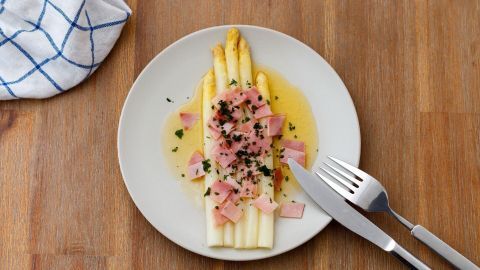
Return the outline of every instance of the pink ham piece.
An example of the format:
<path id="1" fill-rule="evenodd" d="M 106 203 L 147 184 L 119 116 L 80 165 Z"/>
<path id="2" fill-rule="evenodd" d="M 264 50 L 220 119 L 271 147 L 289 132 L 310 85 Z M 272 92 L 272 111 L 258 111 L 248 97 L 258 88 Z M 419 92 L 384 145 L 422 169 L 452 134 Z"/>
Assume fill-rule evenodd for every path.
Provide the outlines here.
<path id="1" fill-rule="evenodd" d="M 188 163 L 188 165 L 192 165 L 197 163 L 203 161 L 204 159 L 203 155 L 198 151 L 195 151 L 192 155 Z"/>
<path id="2" fill-rule="evenodd" d="M 243 181 L 243 184 L 240 194 L 241 197 L 254 198 L 257 192 L 257 185 L 251 181 Z"/>
<path id="3" fill-rule="evenodd" d="M 227 201 L 223 208 L 220 211 L 221 214 L 226 217 L 233 222 L 236 223 L 239 221 L 242 216 L 243 213 L 242 210 L 233 203 L 231 201 Z"/>
<path id="4" fill-rule="evenodd" d="M 295 140 L 291 140 L 285 139 L 286 140 L 282 140 L 282 146 L 285 148 L 289 148 L 297 151 L 304 152 L 305 152 L 305 146 L 304 142 Z"/>
<path id="5" fill-rule="evenodd" d="M 221 206 L 216 206 L 216 207 L 212 209 L 212 213 L 214 218 L 214 222 L 216 226 L 220 226 L 224 224 L 228 221 L 228 218 L 227 218 L 221 214 L 221 209 L 223 209 L 224 205 L 219 205 Z"/>
<path id="6" fill-rule="evenodd" d="M 281 154 L 281 156 L 283 156 L 280 160 L 281 163 L 288 164 L 288 159 L 291 158 L 304 167 L 305 167 L 305 160 L 306 156 L 304 152 L 302 152 L 288 148 L 283 148 L 285 149 Z"/>
<path id="7" fill-rule="evenodd" d="M 226 201 L 230 201 L 234 203 L 236 203 L 240 200 L 241 196 L 240 195 L 240 191 L 235 192 L 235 191 L 234 189 L 226 199 Z"/>
<path id="8" fill-rule="evenodd" d="M 202 161 L 204 161 L 204 156 L 203 158 L 202 154 L 197 151 L 195 151 L 192 155 L 188 163 L 187 172 L 188 177 L 191 179 L 195 179 L 204 175 L 205 175 L 205 172 L 203 168 L 203 164 Z"/>
<path id="9" fill-rule="evenodd" d="M 236 157 L 234 153 L 224 145 L 217 145 L 212 148 L 211 153 L 215 160 L 219 163 L 222 168 L 227 168 L 232 162 L 236 160 Z"/>
<path id="10" fill-rule="evenodd" d="M 261 196 L 254 200 L 253 205 L 257 208 L 261 210 L 263 212 L 267 214 L 272 213 L 278 206 L 278 204 L 274 201 L 266 194 L 262 194 Z"/>
<path id="11" fill-rule="evenodd" d="M 281 206 L 280 211 L 280 215 L 281 217 L 294 218 L 302 218 L 304 210 L 305 204 L 303 203 L 297 203 L 294 202 L 290 203 L 283 203 Z"/>
<path id="12" fill-rule="evenodd" d="M 215 139 L 218 139 L 219 135 L 217 138 L 212 132 L 213 129 L 215 134 L 220 134 L 221 136 L 222 131 L 225 131 L 225 134 L 229 134 L 233 129 L 235 125 L 235 124 L 231 122 L 227 122 L 222 125 L 216 120 L 212 119 L 209 119 L 208 124 L 208 126 L 211 132 Z"/>
<path id="13" fill-rule="evenodd" d="M 300 141 L 292 140 L 283 140 L 282 143 L 283 149 L 285 149 L 281 153 L 280 163 L 288 164 L 288 158 L 292 158 L 293 159 L 300 164 L 305 167 L 305 157 L 306 159 L 305 150 L 305 146 L 304 142 Z"/>
<path id="14" fill-rule="evenodd" d="M 265 104 L 266 104 L 266 101 L 265 100 L 260 94 L 256 87 L 252 87 L 244 92 L 247 97 L 247 101 L 246 102 L 250 111 L 254 111 L 254 108 L 259 108 Z"/>
<path id="15" fill-rule="evenodd" d="M 194 125 L 200 118 L 200 114 L 198 113 L 192 113 L 184 112 L 180 112 L 179 114 L 183 126 L 186 130 L 191 129 Z"/>
<path id="16" fill-rule="evenodd" d="M 280 192 L 282 182 L 283 180 L 283 174 L 281 168 L 276 168 L 274 172 L 274 190 L 278 192 L 279 190 Z"/>
<path id="17" fill-rule="evenodd" d="M 221 100 L 225 101 L 229 104 L 227 105 L 237 106 L 243 103 L 247 98 L 246 94 L 239 88 L 235 88 L 237 89 L 223 91 L 223 92 L 216 96 L 211 100 L 212 103 L 215 107 L 220 108 L 219 103 Z"/>
<path id="18" fill-rule="evenodd" d="M 234 189 L 240 190 L 241 189 L 241 185 L 233 178 L 229 176 L 228 176 L 226 180 L 224 181 L 228 184 Z"/>
<path id="19" fill-rule="evenodd" d="M 204 171 L 202 162 L 198 162 L 198 163 L 191 165 L 188 166 L 187 170 L 187 174 L 190 180 L 192 180 L 201 177 L 205 175 L 205 171 Z"/>
<path id="20" fill-rule="evenodd" d="M 276 115 L 278 116 L 274 116 L 267 118 L 267 135 L 270 136 L 275 136 L 282 135 L 282 127 L 286 117 L 283 115 Z"/>
<path id="21" fill-rule="evenodd" d="M 256 119 L 260 119 L 265 117 L 273 115 L 273 114 L 271 110 L 269 105 L 267 104 L 266 104 L 262 106 L 253 111 L 254 118 Z"/>
<path id="22" fill-rule="evenodd" d="M 236 130 L 243 133 L 248 133 L 252 131 L 253 129 L 253 127 L 256 122 L 255 120 L 249 120 L 248 122 L 244 123 L 241 124 L 237 126 Z"/>
<path id="23" fill-rule="evenodd" d="M 210 198 L 214 201 L 220 204 L 224 202 L 226 198 L 231 194 L 232 188 L 229 184 L 220 180 L 216 180 L 210 187 Z"/>

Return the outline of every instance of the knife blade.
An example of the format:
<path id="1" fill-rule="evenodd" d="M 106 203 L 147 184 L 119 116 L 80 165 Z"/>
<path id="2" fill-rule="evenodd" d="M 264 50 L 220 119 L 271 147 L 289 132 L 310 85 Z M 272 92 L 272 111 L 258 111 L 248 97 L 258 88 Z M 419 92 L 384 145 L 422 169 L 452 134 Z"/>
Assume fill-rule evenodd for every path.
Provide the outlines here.
<path id="1" fill-rule="evenodd" d="M 369 220 L 345 202 L 343 198 L 334 191 L 326 184 L 306 170 L 294 160 L 290 158 L 288 163 L 295 177 L 307 194 L 326 212 L 335 220 L 353 232 L 368 240 L 382 249 L 393 255 L 408 266 L 417 269 L 430 269 L 430 268 L 403 248 L 393 239 Z"/>

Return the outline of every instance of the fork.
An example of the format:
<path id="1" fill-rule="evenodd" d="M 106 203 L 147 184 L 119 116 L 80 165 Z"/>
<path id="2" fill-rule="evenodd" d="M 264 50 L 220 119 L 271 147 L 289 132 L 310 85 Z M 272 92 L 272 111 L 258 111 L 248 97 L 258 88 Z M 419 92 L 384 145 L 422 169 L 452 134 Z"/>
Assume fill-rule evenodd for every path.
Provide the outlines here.
<path id="1" fill-rule="evenodd" d="M 387 212 L 410 230 L 411 234 L 445 259 L 458 269 L 480 269 L 480 268 L 436 236 L 420 225 L 414 225 L 391 209 L 389 205 L 387 192 L 380 182 L 373 177 L 361 170 L 341 160 L 329 156 L 327 157 L 340 166 L 343 170 L 337 168 L 327 163 L 323 163 L 329 168 L 320 168 L 323 172 L 335 179 L 338 183 L 317 172 L 316 173 L 322 180 L 343 197 L 352 203 L 360 207 L 368 212 Z M 353 176 L 344 171 L 349 171 Z"/>

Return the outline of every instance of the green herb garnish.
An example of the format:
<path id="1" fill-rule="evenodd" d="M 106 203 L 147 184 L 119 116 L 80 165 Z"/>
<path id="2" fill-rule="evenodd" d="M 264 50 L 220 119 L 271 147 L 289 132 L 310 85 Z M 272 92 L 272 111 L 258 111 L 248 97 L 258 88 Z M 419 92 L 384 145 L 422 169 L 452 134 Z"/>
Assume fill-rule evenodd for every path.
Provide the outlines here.
<path id="1" fill-rule="evenodd" d="M 209 196 L 210 196 L 211 189 L 209 186 L 204 194 L 204 197 Z"/>
<path id="2" fill-rule="evenodd" d="M 183 129 L 180 129 L 175 131 L 175 135 L 180 139 L 182 139 L 182 138 L 184 134 L 184 133 Z"/>
<path id="3" fill-rule="evenodd" d="M 232 85 L 238 86 L 236 85 L 238 84 L 236 80 L 232 79 L 229 85 L 231 86 Z"/>
<path id="4" fill-rule="evenodd" d="M 178 146 L 174 148 L 173 147 L 172 152 L 177 152 L 178 150 Z"/>

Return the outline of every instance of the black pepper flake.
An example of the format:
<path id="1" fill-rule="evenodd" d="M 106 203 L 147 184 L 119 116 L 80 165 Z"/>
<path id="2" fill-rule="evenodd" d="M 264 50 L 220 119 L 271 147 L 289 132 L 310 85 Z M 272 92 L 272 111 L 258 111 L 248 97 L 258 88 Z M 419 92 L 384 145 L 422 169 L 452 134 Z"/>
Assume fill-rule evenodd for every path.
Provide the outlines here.
<path id="1" fill-rule="evenodd" d="M 258 95 L 258 101 L 262 101 L 263 97 L 262 95 Z"/>
<path id="2" fill-rule="evenodd" d="M 204 197 L 209 196 L 210 196 L 211 190 L 211 189 L 209 186 L 204 194 Z"/>
<path id="3" fill-rule="evenodd" d="M 218 192 L 214 192 L 214 194 L 218 196 L 220 193 Z"/>

